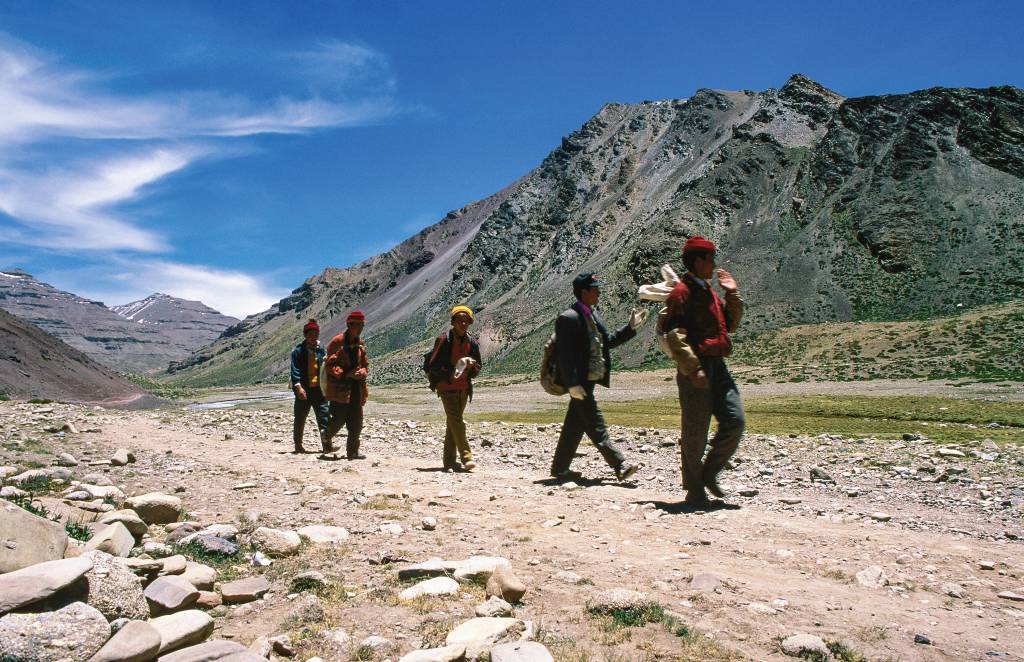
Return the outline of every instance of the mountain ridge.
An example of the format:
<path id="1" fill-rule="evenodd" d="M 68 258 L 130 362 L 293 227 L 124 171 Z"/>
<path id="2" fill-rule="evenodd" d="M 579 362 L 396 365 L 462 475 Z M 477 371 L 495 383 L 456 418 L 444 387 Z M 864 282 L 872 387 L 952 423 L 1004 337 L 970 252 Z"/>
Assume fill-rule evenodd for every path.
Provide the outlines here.
<path id="1" fill-rule="evenodd" d="M 318 317 L 329 334 L 338 331 L 351 307 L 372 308 L 366 332 L 376 379 L 407 379 L 416 376 L 415 354 L 447 323 L 447 311 L 455 303 L 468 303 L 478 311 L 477 331 L 488 366 L 502 371 L 531 370 L 556 313 L 570 302 L 569 281 L 578 270 L 598 270 L 607 285 L 601 298 L 606 318 L 617 324 L 634 304 L 637 285 L 659 279 L 657 269 L 666 261 L 679 267 L 679 249 L 686 237 L 697 233 L 718 242 L 721 261 L 736 274 L 749 307 L 741 335 L 801 324 L 860 319 L 905 319 L 1024 297 L 1024 181 L 1024 92 L 1015 88 L 932 88 L 908 94 L 847 98 L 797 73 L 780 88 L 761 92 L 700 89 L 691 98 L 626 104 L 608 103 L 578 129 L 566 136 L 539 166 L 497 194 L 464 208 L 399 245 L 423 245 L 447 226 L 457 234 L 460 253 L 434 265 L 429 287 L 409 273 L 380 269 L 407 253 L 390 251 L 345 270 L 324 270 L 266 313 L 245 320 L 211 346 L 176 365 L 171 379 L 192 385 L 279 379 L 306 316 Z M 653 342 L 624 345 L 617 357 L 627 367 L 657 360 Z M 387 291 L 406 292 L 422 288 L 398 304 Z M 356 278 L 390 273 L 381 283 Z"/>

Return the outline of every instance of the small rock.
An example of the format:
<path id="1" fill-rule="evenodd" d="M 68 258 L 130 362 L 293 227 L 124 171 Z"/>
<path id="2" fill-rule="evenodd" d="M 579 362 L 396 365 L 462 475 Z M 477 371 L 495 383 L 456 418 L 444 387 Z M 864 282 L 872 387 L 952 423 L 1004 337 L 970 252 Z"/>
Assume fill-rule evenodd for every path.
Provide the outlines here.
<path id="1" fill-rule="evenodd" d="M 859 585 L 869 588 L 881 588 L 889 584 L 887 576 L 881 567 L 877 566 L 870 566 L 855 574 Z"/>
<path id="2" fill-rule="evenodd" d="M 270 638 L 269 640 L 275 653 L 287 657 L 294 657 L 297 652 L 287 634 L 282 634 Z"/>
<path id="3" fill-rule="evenodd" d="M 423 581 L 402 591 L 399 595 L 399 599 L 404 600 L 413 600 L 425 595 L 453 595 L 458 593 L 459 589 L 459 583 L 452 579 L 447 577 L 435 577 Z"/>
<path id="4" fill-rule="evenodd" d="M 950 597 L 959 598 L 963 598 L 963 587 L 956 583 L 946 583 L 942 585 L 941 589 L 943 593 Z"/>
<path id="5" fill-rule="evenodd" d="M 258 662 L 258 659 L 252 656 L 249 650 L 239 643 L 222 639 L 217 639 L 185 647 L 159 657 L 159 662 L 204 662 L 224 660 L 234 662 Z"/>
<path id="6" fill-rule="evenodd" d="M 497 596 L 513 604 L 520 602 L 528 589 L 525 583 L 514 574 L 509 566 L 498 566 L 491 575 L 486 584 L 485 592 L 488 597 Z"/>
<path id="7" fill-rule="evenodd" d="M 399 662 L 460 662 L 465 659 L 466 645 L 453 645 L 439 648 L 417 650 L 411 652 L 400 658 Z"/>
<path id="8" fill-rule="evenodd" d="M 750 488 L 739 489 L 738 493 L 740 496 L 747 497 L 753 497 L 759 495 L 759 489 Z"/>
<path id="9" fill-rule="evenodd" d="M 438 523 L 436 518 L 430 516 L 422 518 L 421 523 L 422 528 L 427 531 L 434 531 L 436 528 Z"/>
<path id="10" fill-rule="evenodd" d="M 787 505 L 796 505 L 802 503 L 802 499 L 793 497 L 785 497 L 779 499 L 780 502 Z"/>
<path id="11" fill-rule="evenodd" d="M 259 527 L 250 536 L 252 544 L 271 557 L 278 558 L 290 556 L 296 553 L 301 545 L 300 535 L 294 531 L 273 529 L 266 527 Z"/>
<path id="12" fill-rule="evenodd" d="M 481 617 L 509 617 L 513 615 L 513 606 L 499 597 L 495 596 L 491 596 L 486 602 L 476 607 L 475 612 L 476 616 Z"/>
<path id="13" fill-rule="evenodd" d="M 316 595 L 310 594 L 306 594 L 295 600 L 292 608 L 289 613 L 289 619 L 297 623 L 306 624 L 323 622 L 327 616 L 322 602 Z"/>
<path id="14" fill-rule="evenodd" d="M 110 464 L 113 466 L 124 466 L 130 463 L 134 463 L 136 460 L 135 455 L 127 449 L 123 448 L 118 448 L 110 459 Z"/>
<path id="15" fill-rule="evenodd" d="M 201 642 L 210 636 L 214 628 L 214 621 L 210 616 L 200 610 L 187 610 L 151 619 L 149 623 L 160 633 L 161 639 L 160 653 L 164 653 Z"/>
<path id="16" fill-rule="evenodd" d="M 138 515 L 135 511 L 127 509 L 121 509 L 102 514 L 97 520 L 98 523 L 105 524 L 111 524 L 118 522 L 124 525 L 137 541 L 148 532 L 148 526 Z"/>
<path id="17" fill-rule="evenodd" d="M 979 568 L 983 570 L 994 570 L 996 566 L 996 562 L 989 560 L 983 560 L 979 562 Z"/>
<path id="18" fill-rule="evenodd" d="M 310 570 L 299 573 L 292 578 L 289 589 L 293 592 L 299 592 L 312 590 L 314 591 L 326 588 L 327 584 L 327 579 L 323 573 L 314 570 Z"/>
<path id="19" fill-rule="evenodd" d="M 914 644 L 931 645 L 933 643 L 929 636 L 925 635 L 926 634 L 916 633 L 914 639 Z"/>
<path id="20" fill-rule="evenodd" d="M 182 509 L 182 503 L 180 498 L 162 493 L 155 492 L 129 498 L 125 503 L 127 508 L 134 510 L 146 524 L 164 524 L 177 521 Z"/>
<path id="21" fill-rule="evenodd" d="M 71 454 L 65 452 L 58 455 L 55 462 L 58 466 L 69 467 L 73 467 L 79 464 L 78 460 Z"/>
<path id="22" fill-rule="evenodd" d="M 217 578 L 217 572 L 212 568 L 204 564 L 188 561 L 184 572 L 180 576 L 197 589 L 203 591 L 212 591 Z"/>
<path id="23" fill-rule="evenodd" d="M 888 513 L 882 512 L 881 511 L 877 512 L 871 513 L 870 518 L 873 520 L 881 522 L 886 522 L 890 521 L 891 517 Z"/>
<path id="24" fill-rule="evenodd" d="M 332 526 L 317 525 L 299 528 L 297 532 L 301 539 L 306 541 L 311 544 L 340 544 L 348 540 L 349 534 L 347 529 L 340 527 Z"/>
<path id="25" fill-rule="evenodd" d="M 997 597 L 1008 600 L 1013 601 L 1024 601 L 1024 595 L 1018 594 L 1014 592 L 1010 591 L 1003 591 L 999 593 L 998 592 Z"/>
<path id="26" fill-rule="evenodd" d="M 829 659 L 830 653 L 824 641 L 818 636 L 807 634 L 795 634 L 783 640 L 781 645 L 784 653 L 789 656 L 796 657 L 803 657 L 807 655 L 820 655 L 822 659 Z"/>
<path id="27" fill-rule="evenodd" d="M 690 589 L 697 591 L 713 591 L 721 584 L 722 578 L 717 574 L 709 572 L 704 572 L 695 574 L 690 581 Z"/>
<path id="28" fill-rule="evenodd" d="M 377 652 L 382 652 L 391 649 L 393 645 L 391 641 L 381 636 L 371 636 L 364 639 L 360 642 L 359 647 L 365 649 Z"/>
<path id="29" fill-rule="evenodd" d="M 124 524 L 120 522 L 114 522 L 103 526 L 101 530 L 96 532 L 86 543 L 84 547 L 88 550 L 98 550 L 119 557 L 128 557 L 135 544 L 135 538 Z"/>
<path id="30" fill-rule="evenodd" d="M 478 617 L 464 622 L 455 628 L 447 635 L 446 642 L 447 646 L 462 645 L 466 648 L 465 655 L 469 658 L 480 657 L 492 648 L 498 640 L 517 630 L 521 631 L 525 626 L 521 620 L 513 618 L 500 618 Z"/>
<path id="31" fill-rule="evenodd" d="M 554 658 L 545 646 L 535 641 L 517 641 L 498 645 L 492 648 L 490 654 L 491 662 L 554 662 Z"/>
<path id="32" fill-rule="evenodd" d="M 239 550 L 239 545 L 219 536 L 208 534 L 202 534 L 193 539 L 192 543 L 196 544 L 207 554 L 222 556 L 233 556 L 237 554 Z"/>
<path id="33" fill-rule="evenodd" d="M 187 580 L 181 576 L 173 575 L 158 578 L 145 588 L 145 597 L 150 606 L 151 613 L 155 616 L 191 608 L 197 601 L 199 597 L 199 591 Z"/>
<path id="34" fill-rule="evenodd" d="M 555 574 L 555 578 L 570 584 L 578 584 L 584 579 L 579 575 L 571 571 L 561 571 Z"/>
<path id="35" fill-rule="evenodd" d="M 240 604 L 253 601 L 260 598 L 265 593 L 270 590 L 271 586 L 269 582 L 262 576 L 254 576 L 226 583 L 221 586 L 221 594 L 223 599 L 226 604 Z"/>

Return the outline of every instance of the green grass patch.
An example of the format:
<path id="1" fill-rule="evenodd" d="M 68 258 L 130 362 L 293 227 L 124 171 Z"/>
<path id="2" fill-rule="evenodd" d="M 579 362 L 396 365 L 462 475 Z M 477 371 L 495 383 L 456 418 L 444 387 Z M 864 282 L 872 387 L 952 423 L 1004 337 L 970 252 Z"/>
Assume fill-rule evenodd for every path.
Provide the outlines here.
<path id="1" fill-rule="evenodd" d="M 246 559 L 246 554 L 253 553 L 253 549 L 240 545 L 238 551 L 232 555 L 208 552 L 198 541 L 192 541 L 183 545 L 172 545 L 174 553 L 183 555 L 189 560 L 210 566 L 217 571 L 219 581 L 230 581 L 251 574 Z"/>
<path id="2" fill-rule="evenodd" d="M 39 404 L 44 405 L 53 403 L 53 400 L 49 399 L 41 398 L 33 398 L 27 401 L 30 404 Z"/>
<path id="3" fill-rule="evenodd" d="M 663 606 L 655 602 L 650 602 L 645 604 L 621 608 L 606 609 L 601 607 L 588 607 L 588 612 L 593 616 L 607 619 L 606 625 L 610 628 L 638 627 L 649 623 L 661 622 L 667 617 Z"/>
<path id="4" fill-rule="evenodd" d="M 916 431 L 938 442 L 973 442 L 988 438 L 998 443 L 1020 443 L 1024 429 L 1024 407 L 1019 403 L 972 399 L 957 399 L 934 396 L 891 396 L 809 395 L 747 398 L 744 402 L 748 433 L 815 435 L 825 433 L 854 437 L 898 438 L 904 433 Z M 677 428 L 680 424 L 679 402 L 674 396 L 654 399 L 600 403 L 608 424 L 631 427 Z M 564 400 L 560 408 L 531 411 L 495 411 L 467 414 L 471 421 L 502 421 L 515 423 L 546 424 L 561 422 L 565 416 Z M 1007 427 L 993 428 L 982 427 L 991 423 Z"/>
<path id="5" fill-rule="evenodd" d="M 68 536 L 73 539 L 84 542 L 88 541 L 92 536 L 92 534 L 88 528 L 82 524 L 68 519 L 65 523 L 65 530 Z"/>

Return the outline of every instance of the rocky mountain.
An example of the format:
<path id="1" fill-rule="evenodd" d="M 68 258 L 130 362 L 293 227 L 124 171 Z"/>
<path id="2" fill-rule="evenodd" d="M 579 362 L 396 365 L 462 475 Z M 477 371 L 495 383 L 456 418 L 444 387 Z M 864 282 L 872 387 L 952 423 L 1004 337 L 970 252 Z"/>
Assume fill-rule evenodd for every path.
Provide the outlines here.
<path id="1" fill-rule="evenodd" d="M 155 293 L 143 299 L 123 305 L 110 307 L 111 310 L 128 320 L 146 327 L 154 327 L 171 346 L 181 352 L 180 356 L 186 356 L 195 350 L 211 343 L 227 328 L 239 322 L 237 318 L 227 316 L 200 302 L 182 299 L 160 293 Z"/>
<path id="2" fill-rule="evenodd" d="M 142 389 L 100 365 L 78 350 L 20 318 L 0 309 L 0 392 L 8 397 L 25 398 L 43 398 L 73 402 L 103 402 L 107 404 L 140 404 L 150 399 Z"/>
<path id="3" fill-rule="evenodd" d="M 142 373 L 165 369 L 171 361 L 180 359 L 216 338 L 235 319 L 224 316 L 197 302 L 186 301 L 163 295 L 154 295 L 142 301 L 127 305 L 128 314 L 120 314 L 97 302 L 63 291 L 36 279 L 26 272 L 17 269 L 0 273 L 0 308 L 35 325 L 103 364 L 116 370 Z"/>
<path id="4" fill-rule="evenodd" d="M 936 88 L 900 95 L 847 98 L 796 74 L 781 88 L 762 92 L 701 90 L 688 99 L 607 105 L 551 152 L 535 170 L 496 195 L 454 213 L 388 252 L 345 270 L 327 269 L 268 311 L 231 328 L 212 346 L 175 366 L 174 379 L 188 383 L 225 383 L 280 378 L 305 317 L 319 317 L 330 332 L 338 330 L 348 309 L 359 306 L 368 313 L 367 333 L 377 379 L 415 376 L 416 355 L 447 322 L 447 311 L 453 303 L 466 303 L 480 311 L 476 328 L 490 370 L 532 370 L 558 311 L 569 303 L 572 274 L 595 269 L 606 283 L 601 305 L 611 322 L 623 322 L 640 283 L 658 280 L 658 266 L 666 261 L 679 265 L 679 249 L 687 236 L 701 234 L 719 244 L 719 262 L 735 274 L 748 304 L 744 335 L 795 325 L 830 321 L 922 318 L 1024 297 L 1024 91 L 1015 88 L 961 89 Z M 658 360 L 650 339 L 624 345 L 618 356 L 628 367 Z"/>

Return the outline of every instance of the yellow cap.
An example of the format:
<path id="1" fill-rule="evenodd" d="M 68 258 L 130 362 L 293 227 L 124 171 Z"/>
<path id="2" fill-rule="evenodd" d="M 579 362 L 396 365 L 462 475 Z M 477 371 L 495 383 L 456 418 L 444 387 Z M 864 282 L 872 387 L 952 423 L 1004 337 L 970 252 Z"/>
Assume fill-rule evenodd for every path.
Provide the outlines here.
<path id="1" fill-rule="evenodd" d="M 459 305 L 454 307 L 451 311 L 451 317 L 455 317 L 457 314 L 462 313 L 468 315 L 471 321 L 474 320 L 474 316 L 473 311 L 468 307 L 463 305 Z"/>

